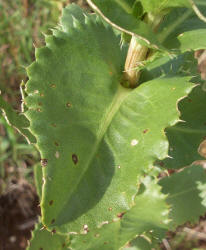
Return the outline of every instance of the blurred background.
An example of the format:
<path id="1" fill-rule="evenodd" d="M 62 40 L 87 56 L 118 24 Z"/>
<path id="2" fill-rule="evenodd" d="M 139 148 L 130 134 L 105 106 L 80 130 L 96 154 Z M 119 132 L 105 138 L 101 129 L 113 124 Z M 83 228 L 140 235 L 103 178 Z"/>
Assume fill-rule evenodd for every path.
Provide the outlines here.
<path id="1" fill-rule="evenodd" d="M 25 83 L 27 79 L 25 68 L 34 60 L 34 48 L 44 46 L 44 34 L 49 34 L 51 28 L 57 25 L 62 8 L 71 2 L 75 2 L 84 8 L 88 8 L 85 0 L 53 0 L 0 0 L 0 89 L 3 96 L 15 109 L 20 110 L 20 104 L 21 102 L 19 88 L 22 79 Z M 38 197 L 35 189 L 33 177 L 33 170 L 35 165 L 39 160 L 39 155 L 32 145 L 28 145 L 24 138 L 7 125 L 3 118 L 0 115 L 0 250 L 21 250 L 26 249 L 27 242 L 31 236 L 31 231 L 40 213 Z M 194 249 L 206 249 L 206 224 L 203 217 L 199 224 L 194 226 L 186 225 L 180 228 L 174 233 L 169 233 L 167 238 L 162 244 L 161 248 L 166 250 L 175 249 L 187 250 Z"/>

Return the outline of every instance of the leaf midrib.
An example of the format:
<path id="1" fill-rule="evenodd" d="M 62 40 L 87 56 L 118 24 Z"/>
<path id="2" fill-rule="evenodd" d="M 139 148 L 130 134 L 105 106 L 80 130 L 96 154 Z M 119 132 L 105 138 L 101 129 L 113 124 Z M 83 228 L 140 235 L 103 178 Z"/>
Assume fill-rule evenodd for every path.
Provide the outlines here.
<path id="1" fill-rule="evenodd" d="M 71 197 L 75 192 L 75 191 L 80 183 L 86 172 L 91 164 L 92 161 L 99 148 L 99 146 L 102 141 L 105 134 L 115 115 L 118 111 L 121 105 L 131 91 L 131 89 L 127 89 L 119 85 L 119 86 L 111 104 L 107 111 L 103 117 L 98 130 L 96 138 L 96 142 L 93 147 L 91 151 L 91 153 L 86 162 L 84 169 L 83 169 L 78 181 L 73 187 L 68 198 L 66 203 L 68 202 Z"/>

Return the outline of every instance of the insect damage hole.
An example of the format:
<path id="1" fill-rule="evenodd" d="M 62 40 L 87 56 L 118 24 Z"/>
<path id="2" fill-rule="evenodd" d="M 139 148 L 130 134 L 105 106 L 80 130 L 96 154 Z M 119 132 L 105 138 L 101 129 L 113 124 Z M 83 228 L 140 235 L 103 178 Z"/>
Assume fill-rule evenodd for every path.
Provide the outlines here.
<path id="1" fill-rule="evenodd" d="M 52 204 L 53 206 L 53 202 L 55 201 L 51 200 L 49 202 L 50 207 Z"/>
<path id="2" fill-rule="evenodd" d="M 71 103 L 67 102 L 66 105 L 66 107 L 70 108 L 72 105 Z"/>
<path id="3" fill-rule="evenodd" d="M 78 163 L 78 158 L 76 154 L 72 154 L 72 160 L 75 165 Z"/>
<path id="4" fill-rule="evenodd" d="M 135 146 L 139 143 L 138 140 L 134 139 L 131 141 L 131 146 Z"/>

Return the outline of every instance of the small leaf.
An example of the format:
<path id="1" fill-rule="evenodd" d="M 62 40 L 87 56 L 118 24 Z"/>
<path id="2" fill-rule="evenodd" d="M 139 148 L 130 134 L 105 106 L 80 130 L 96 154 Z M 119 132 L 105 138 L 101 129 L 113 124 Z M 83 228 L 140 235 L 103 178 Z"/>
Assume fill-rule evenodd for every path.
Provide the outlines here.
<path id="1" fill-rule="evenodd" d="M 179 106 L 181 114 L 181 118 L 182 122 L 180 122 L 174 126 L 167 129 L 166 132 L 169 142 L 170 146 L 169 151 L 170 158 L 165 159 L 164 162 L 165 167 L 169 168 L 180 168 L 189 165 L 195 161 L 205 159 L 199 154 L 198 150 L 200 143 L 206 139 L 206 118 L 205 114 L 206 100 L 206 92 L 202 90 L 202 86 L 197 86 L 199 87 L 194 88 L 191 94 L 185 99 L 180 102 Z"/>
<path id="2" fill-rule="evenodd" d="M 206 211 L 206 204 L 204 195 L 206 191 L 206 175 L 205 171 L 202 167 L 194 165 L 195 166 L 188 167 L 184 169 L 180 172 L 172 175 L 168 177 L 163 178 L 159 183 L 162 187 L 162 192 L 168 195 L 167 201 L 171 208 L 170 218 L 172 219 L 170 226 L 174 229 L 178 226 L 183 224 L 189 221 L 190 222 L 194 223 L 198 221 L 200 216 L 204 215 Z"/>
<path id="3" fill-rule="evenodd" d="M 0 110 L 1 110 L 4 117 L 10 126 L 14 127 L 14 128 L 26 138 L 29 143 L 35 143 L 36 141 L 35 137 L 34 137 L 28 129 L 29 125 L 29 122 L 23 113 L 18 113 L 11 107 L 9 103 L 5 102 L 2 96 L 0 94 Z"/>

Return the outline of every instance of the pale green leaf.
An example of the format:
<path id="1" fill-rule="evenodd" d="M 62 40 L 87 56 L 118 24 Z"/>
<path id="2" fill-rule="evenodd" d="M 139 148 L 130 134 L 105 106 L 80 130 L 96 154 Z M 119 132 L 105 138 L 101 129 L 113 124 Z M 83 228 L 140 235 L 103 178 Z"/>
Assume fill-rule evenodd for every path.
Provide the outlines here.
<path id="1" fill-rule="evenodd" d="M 125 53 L 120 47 L 120 37 L 114 34 L 112 29 L 103 25 L 100 21 L 94 21 L 94 18 L 86 17 L 85 22 L 74 19 L 73 27 L 68 32 L 56 31 L 55 35 L 47 37 L 45 47 L 36 51 L 36 62 L 31 65 L 28 71 L 29 77 L 26 102 L 29 109 L 26 114 L 31 123 L 31 130 L 37 138 L 37 145 L 41 154 L 45 184 L 43 185 L 42 208 L 43 222 L 50 230 L 54 229 L 63 232 L 83 231 L 86 224 L 90 230 L 106 221 L 111 221 L 116 218 L 118 214 L 126 211 L 133 206 L 133 200 L 137 190 L 138 178 L 151 167 L 156 159 L 163 159 L 167 156 L 168 144 L 164 133 L 164 129 L 175 124 L 178 120 L 177 102 L 191 91 L 193 85 L 187 77 L 159 78 L 143 84 L 134 90 L 124 88 L 120 85 L 125 57 Z M 55 223 L 51 224 L 54 219 Z"/>
<path id="2" fill-rule="evenodd" d="M 189 221 L 193 223 L 198 221 L 200 216 L 204 215 L 206 211 L 206 204 L 204 195 L 206 190 L 205 183 L 206 185 L 206 175 L 205 171 L 202 167 L 194 165 L 186 168 L 180 172 L 174 174 L 169 177 L 163 178 L 159 183 L 162 187 L 162 193 L 169 194 L 167 200 L 168 203 L 171 207 L 170 217 L 172 220 L 170 225 L 174 230 L 178 226 L 183 224 Z"/>

